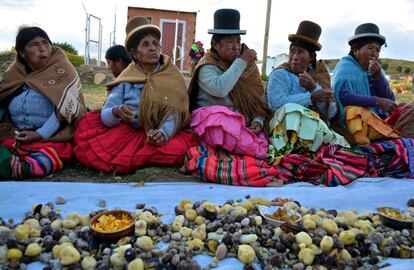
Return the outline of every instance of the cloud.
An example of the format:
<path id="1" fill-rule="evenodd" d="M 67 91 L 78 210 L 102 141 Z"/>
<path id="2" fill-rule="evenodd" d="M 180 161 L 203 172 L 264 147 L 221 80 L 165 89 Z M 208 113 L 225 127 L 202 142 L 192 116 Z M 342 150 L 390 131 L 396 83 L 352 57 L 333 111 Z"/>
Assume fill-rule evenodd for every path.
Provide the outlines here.
<path id="1" fill-rule="evenodd" d="M 13 0 L 0 0 L 0 8 L 3 9 L 16 9 L 14 8 L 30 9 L 34 1 L 32 0 L 21 0 L 17 1 Z"/>
<path id="2" fill-rule="evenodd" d="M 398 59 L 402 59 L 414 61 L 414 52 L 413 48 L 414 42 L 414 30 L 405 30 L 401 25 L 393 23 L 385 24 L 383 26 L 383 30 L 382 32 L 387 39 L 387 43 L 388 47 L 382 49 L 381 53 L 381 57 L 394 58 Z"/>

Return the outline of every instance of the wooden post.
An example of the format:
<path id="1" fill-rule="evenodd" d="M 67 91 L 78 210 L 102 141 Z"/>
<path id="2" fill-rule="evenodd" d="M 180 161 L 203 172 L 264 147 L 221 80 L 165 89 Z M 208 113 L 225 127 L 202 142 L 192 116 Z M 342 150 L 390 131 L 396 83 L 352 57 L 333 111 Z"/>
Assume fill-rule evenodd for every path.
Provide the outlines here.
<path id="1" fill-rule="evenodd" d="M 268 0 L 267 3 L 266 21 L 265 26 L 264 42 L 263 47 L 262 67 L 261 71 L 262 75 L 266 75 L 267 57 L 268 42 L 269 32 L 270 21 L 271 9 L 271 1 L 273 0 Z"/>

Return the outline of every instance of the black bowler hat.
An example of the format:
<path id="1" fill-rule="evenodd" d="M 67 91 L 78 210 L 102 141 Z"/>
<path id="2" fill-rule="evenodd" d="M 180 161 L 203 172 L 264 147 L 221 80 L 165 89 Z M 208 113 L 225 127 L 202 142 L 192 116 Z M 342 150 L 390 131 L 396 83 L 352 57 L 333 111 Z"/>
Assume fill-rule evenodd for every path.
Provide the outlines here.
<path id="1" fill-rule="evenodd" d="M 376 40 L 377 41 L 382 45 L 386 42 L 386 38 L 384 36 L 380 35 L 379 29 L 377 25 L 373 23 L 366 23 L 359 25 L 355 30 L 355 35 L 348 39 L 348 44 L 352 46 L 355 43 L 363 39 L 365 40 L 370 39 Z"/>
<path id="2" fill-rule="evenodd" d="M 288 36 L 288 40 L 292 42 L 299 41 L 305 42 L 309 44 L 317 51 L 319 51 L 322 47 L 322 46 L 318 41 L 319 38 L 321 34 L 321 27 L 317 24 L 313 22 L 309 21 L 302 21 L 299 25 L 296 34 L 291 34 Z"/>
<path id="3" fill-rule="evenodd" d="M 240 30 L 240 25 L 239 27 L 240 19 L 240 14 L 238 10 L 232 9 L 218 9 L 214 14 L 214 29 L 209 29 L 208 32 L 210 34 L 234 35 L 242 35 L 246 34 L 246 30 Z"/>

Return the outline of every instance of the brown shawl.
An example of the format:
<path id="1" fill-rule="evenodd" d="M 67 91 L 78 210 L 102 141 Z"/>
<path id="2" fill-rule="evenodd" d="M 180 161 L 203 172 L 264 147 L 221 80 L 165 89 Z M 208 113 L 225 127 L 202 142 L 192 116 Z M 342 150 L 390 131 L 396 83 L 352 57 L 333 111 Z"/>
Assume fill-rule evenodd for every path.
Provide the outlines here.
<path id="1" fill-rule="evenodd" d="M 18 89 L 24 84 L 28 85 L 32 89 L 47 97 L 55 106 L 58 119 L 68 124 L 65 128 L 61 130 L 47 141 L 66 141 L 71 139 L 76 125 L 80 118 L 86 112 L 83 96 L 81 83 L 78 75 L 74 67 L 60 48 L 53 47 L 51 58 L 45 67 L 27 74 L 25 66 L 16 58 L 6 71 L 0 84 L 0 102 Z"/>
<path id="2" fill-rule="evenodd" d="M 238 111 L 246 117 L 251 120 L 258 116 L 262 117 L 266 117 L 268 113 L 268 109 L 267 104 L 264 98 L 265 94 L 263 84 L 256 64 L 252 64 L 247 66 L 234 87 L 230 92 L 229 96 L 233 104 L 233 108 Z M 214 65 L 223 70 L 223 71 L 227 70 L 230 66 L 221 61 L 218 55 L 214 51 L 210 49 L 199 62 L 192 77 L 189 85 L 190 107 L 191 109 L 195 109 L 198 95 L 198 88 L 197 79 L 200 68 L 205 65 Z M 246 45 L 242 44 L 243 48 Z"/>
<path id="3" fill-rule="evenodd" d="M 323 60 L 318 60 L 316 64 L 316 68 L 312 70 L 308 71 L 308 73 L 313 79 L 316 82 L 323 88 L 331 88 L 330 76 L 326 66 Z M 289 62 L 286 62 L 278 66 L 292 73 L 294 73 L 291 69 Z"/>
<path id="4" fill-rule="evenodd" d="M 113 81 L 107 85 L 108 91 L 114 86 L 122 82 L 135 83 L 145 83 L 144 87 L 141 94 L 141 100 L 138 106 L 139 110 L 138 117 L 138 125 L 148 131 L 151 129 L 159 129 L 163 122 L 167 119 L 169 115 L 174 115 L 176 124 L 176 128 L 174 133 L 183 128 L 189 123 L 189 102 L 186 90 L 186 85 L 183 77 L 177 68 L 173 64 L 168 56 L 161 54 L 162 66 L 158 71 L 149 73 L 134 63 L 130 63 L 128 67 Z"/>

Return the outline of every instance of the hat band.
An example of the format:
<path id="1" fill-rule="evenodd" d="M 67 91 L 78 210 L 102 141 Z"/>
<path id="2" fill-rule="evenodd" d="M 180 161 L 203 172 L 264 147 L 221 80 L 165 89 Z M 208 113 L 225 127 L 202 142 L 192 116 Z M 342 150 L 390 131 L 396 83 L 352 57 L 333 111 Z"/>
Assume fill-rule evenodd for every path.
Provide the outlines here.
<path id="1" fill-rule="evenodd" d="M 232 29 L 209 29 L 208 32 L 210 34 L 246 34 L 247 31 L 246 30 Z"/>
<path id="2" fill-rule="evenodd" d="M 355 35 L 348 40 L 348 44 L 349 43 L 355 40 L 363 38 L 372 38 L 381 40 L 384 44 L 386 40 L 386 38 L 385 37 L 379 34 L 371 33 L 365 33 L 363 34 L 359 34 Z"/>

